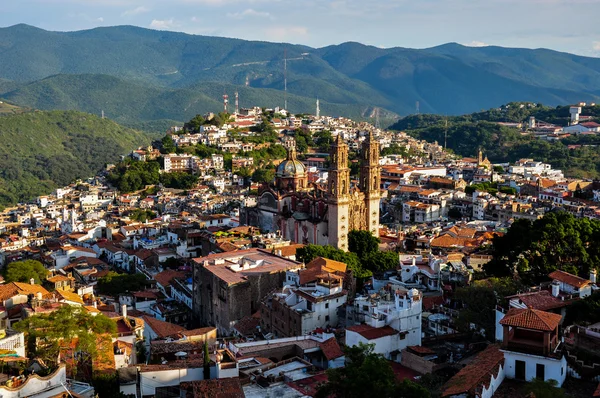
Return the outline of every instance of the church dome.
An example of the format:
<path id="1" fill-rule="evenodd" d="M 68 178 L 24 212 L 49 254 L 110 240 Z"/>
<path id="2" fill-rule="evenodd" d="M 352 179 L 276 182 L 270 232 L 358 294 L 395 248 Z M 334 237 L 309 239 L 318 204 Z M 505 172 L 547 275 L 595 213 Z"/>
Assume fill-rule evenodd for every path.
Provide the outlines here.
<path id="1" fill-rule="evenodd" d="M 306 168 L 304 164 L 300 161 L 296 159 L 295 149 L 292 148 L 288 153 L 288 157 L 286 160 L 279 164 L 276 170 L 276 178 L 285 178 L 304 177 L 306 174 Z"/>

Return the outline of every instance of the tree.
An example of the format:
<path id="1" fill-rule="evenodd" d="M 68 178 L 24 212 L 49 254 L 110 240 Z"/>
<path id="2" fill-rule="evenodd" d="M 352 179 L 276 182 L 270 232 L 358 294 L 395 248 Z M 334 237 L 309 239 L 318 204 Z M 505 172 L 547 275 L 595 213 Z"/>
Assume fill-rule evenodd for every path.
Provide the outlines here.
<path id="1" fill-rule="evenodd" d="M 372 235 L 372 233 L 368 231 L 360 230 L 351 230 L 348 235 L 348 247 L 350 252 L 356 253 L 358 257 L 362 259 L 366 257 L 366 256 L 379 250 L 380 239 Z"/>
<path id="2" fill-rule="evenodd" d="M 166 154 L 173 153 L 177 150 L 176 149 L 175 145 L 172 139 L 168 134 L 161 139 L 161 153 Z"/>
<path id="3" fill-rule="evenodd" d="M 318 387 L 315 397 L 320 398 L 334 397 L 339 398 L 359 398 L 370 396 L 381 398 L 402 397 L 429 397 L 429 393 L 422 387 L 408 380 L 397 383 L 390 363 L 382 356 L 373 352 L 374 345 L 365 345 L 361 343 L 357 346 L 345 348 L 346 360 L 346 367 L 327 369 L 328 381 Z"/>
<path id="4" fill-rule="evenodd" d="M 397 253 L 392 251 L 376 251 L 368 254 L 363 258 L 361 260 L 363 267 L 368 270 L 374 273 L 397 269 L 399 265 L 399 257 Z"/>
<path id="5" fill-rule="evenodd" d="M 101 314 L 94 316 L 81 308 L 67 305 L 59 307 L 56 311 L 46 314 L 41 314 L 29 317 L 13 325 L 14 330 L 26 333 L 29 348 L 33 357 L 37 356 L 42 358 L 49 365 L 56 366 L 59 353 L 71 352 L 73 354 L 78 351 L 89 356 L 93 359 L 97 357 L 98 338 L 105 335 L 111 336 L 116 333 L 116 323 L 107 317 Z"/>
<path id="6" fill-rule="evenodd" d="M 36 284 L 40 284 L 47 279 L 48 270 L 38 261 L 34 260 L 26 260 L 24 261 L 19 261 L 8 264 L 5 273 L 6 282 L 18 282 L 29 283 L 32 278 Z"/>
<path id="7" fill-rule="evenodd" d="M 372 272 L 363 268 L 359 259 L 355 253 L 347 252 L 329 245 L 325 246 L 309 244 L 297 250 L 296 256 L 298 261 L 304 262 L 306 264 L 313 260 L 314 258 L 321 257 L 345 263 L 352 272 L 354 277 L 358 279 L 364 279 L 372 276 Z"/>
<path id="8" fill-rule="evenodd" d="M 454 298 L 458 301 L 462 302 L 464 309 L 460 311 L 459 317 L 457 323 L 460 330 L 464 332 L 469 332 L 471 323 L 479 326 L 484 329 L 486 333 L 486 337 L 491 338 L 494 336 L 495 324 L 495 315 L 494 310 L 497 303 L 496 295 L 492 287 L 471 286 L 457 289 Z"/>
<path id="9" fill-rule="evenodd" d="M 156 217 L 156 213 L 152 212 L 151 210 L 135 209 L 129 213 L 129 218 L 132 220 L 138 221 L 143 223 Z"/>
<path id="10" fill-rule="evenodd" d="M 143 274 L 121 274 L 111 271 L 107 275 L 99 279 L 97 287 L 99 293 L 114 296 L 127 291 L 139 291 L 146 287 L 148 282 L 146 278 Z"/>
<path id="11" fill-rule="evenodd" d="M 404 379 L 396 385 L 394 395 L 395 397 L 410 398 L 425 398 L 430 397 L 430 392 L 423 386 L 408 379 Z"/>
<path id="12" fill-rule="evenodd" d="M 203 116 L 198 114 L 183 126 L 185 131 L 193 133 L 199 133 L 202 125 L 206 124 L 206 120 Z"/>
<path id="13" fill-rule="evenodd" d="M 275 169 L 260 168 L 256 170 L 255 170 L 252 175 L 252 180 L 253 182 L 262 183 L 268 183 L 266 184 L 273 182 L 275 178 Z"/>
<path id="14" fill-rule="evenodd" d="M 547 279 L 548 274 L 557 269 L 587 277 L 591 268 L 600 262 L 600 247 L 594 243 L 600 241 L 600 222 L 584 218 L 577 218 L 567 212 L 548 212 L 543 218 L 533 221 L 522 219 L 516 220 L 505 235 L 494 239 L 492 252 L 493 260 L 486 264 L 484 268 L 487 274 L 501 277 L 510 276 L 518 272 L 519 276 L 528 282 L 537 283 Z"/>
<path id="15" fill-rule="evenodd" d="M 206 340 L 204 343 L 203 352 L 204 355 L 203 360 L 203 372 L 204 380 L 209 380 L 210 378 L 210 359 L 208 346 L 208 342 Z"/>

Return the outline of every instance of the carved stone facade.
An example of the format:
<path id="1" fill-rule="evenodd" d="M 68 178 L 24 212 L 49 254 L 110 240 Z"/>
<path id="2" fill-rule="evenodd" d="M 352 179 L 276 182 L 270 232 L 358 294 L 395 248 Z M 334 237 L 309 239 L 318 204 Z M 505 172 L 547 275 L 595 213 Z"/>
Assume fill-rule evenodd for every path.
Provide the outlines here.
<path id="1" fill-rule="evenodd" d="M 261 190 L 257 206 L 246 210 L 246 224 L 260 227 L 263 231 L 272 232 L 280 231 L 283 238 L 305 244 L 330 245 L 348 251 L 348 233 L 352 230 L 368 230 L 374 234 L 378 234 L 379 218 L 379 208 L 381 196 L 380 184 L 379 143 L 370 134 L 361 148 L 361 160 L 360 177 L 358 186 L 352 186 L 350 182 L 350 170 L 348 166 L 348 147 L 339 136 L 330 146 L 330 163 L 327 186 L 308 186 L 305 182 L 306 171 L 296 158 L 294 149 L 290 149 L 287 160 L 279 166 L 276 180 L 273 186 L 265 187 Z"/>

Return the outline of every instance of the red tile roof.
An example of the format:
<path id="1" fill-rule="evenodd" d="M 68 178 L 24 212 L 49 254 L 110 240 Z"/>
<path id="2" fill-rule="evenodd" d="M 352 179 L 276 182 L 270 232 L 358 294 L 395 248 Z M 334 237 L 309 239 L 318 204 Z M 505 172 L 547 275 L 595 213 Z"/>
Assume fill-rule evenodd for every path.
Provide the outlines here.
<path id="1" fill-rule="evenodd" d="M 185 278 L 186 274 L 184 272 L 172 270 L 165 270 L 155 275 L 154 278 L 161 286 L 165 287 L 169 286 L 171 281 L 175 278 Z"/>
<path id="2" fill-rule="evenodd" d="M 340 357 L 344 355 L 336 339 L 333 337 L 320 344 L 321 350 L 328 361 L 333 360 Z"/>
<path id="3" fill-rule="evenodd" d="M 159 320 L 150 316 L 146 315 L 147 316 L 142 316 L 142 318 L 148 327 L 152 329 L 157 335 L 160 338 L 165 338 L 176 334 L 185 330 L 185 328 L 175 324 Z"/>
<path id="4" fill-rule="evenodd" d="M 559 270 L 557 270 L 549 274 L 549 277 L 574 287 L 580 288 L 589 284 L 591 284 L 591 281 L 566 272 Z"/>
<path id="5" fill-rule="evenodd" d="M 564 307 L 572 304 L 575 300 L 564 300 L 559 297 L 554 297 L 550 292 L 546 290 L 536 292 L 526 293 L 510 296 L 505 298 L 510 299 L 517 299 L 529 308 L 545 311 L 552 309 Z"/>
<path id="6" fill-rule="evenodd" d="M 509 326 L 551 332 L 557 328 L 562 318 L 561 314 L 556 314 L 530 308 L 526 309 L 519 309 L 511 308 L 499 324 Z"/>
<path id="7" fill-rule="evenodd" d="M 346 329 L 348 331 L 354 332 L 359 334 L 363 337 L 368 340 L 372 340 L 377 339 L 384 337 L 393 335 L 399 332 L 389 326 L 385 326 L 380 328 L 375 328 L 369 325 L 363 324 L 361 325 L 352 326 Z"/>
<path id="8" fill-rule="evenodd" d="M 442 397 L 446 397 L 458 395 L 480 396 L 482 387 L 488 388 L 491 381 L 492 376 L 496 377 L 500 368 L 504 363 L 504 356 L 497 345 L 490 345 L 483 351 L 468 365 L 462 369 L 446 383 L 443 387 Z"/>

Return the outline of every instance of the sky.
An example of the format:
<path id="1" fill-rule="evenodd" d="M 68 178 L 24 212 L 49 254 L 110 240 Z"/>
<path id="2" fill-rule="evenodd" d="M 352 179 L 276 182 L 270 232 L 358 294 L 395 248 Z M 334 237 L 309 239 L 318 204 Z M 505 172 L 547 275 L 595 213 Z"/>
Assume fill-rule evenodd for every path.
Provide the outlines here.
<path id="1" fill-rule="evenodd" d="M 472 46 L 496 45 L 508 47 L 547 48 L 589 56 L 600 56 L 600 24 L 596 23 L 600 11 L 600 0 L 20 0 L 16 1 L 0 0 L 0 28 L 24 22 L 47 30 L 68 31 L 87 29 L 102 26 L 129 25 L 194 34 L 301 44 L 318 47 L 350 41 L 355 41 L 380 47 L 396 47 L 425 48 L 451 42 Z"/>

